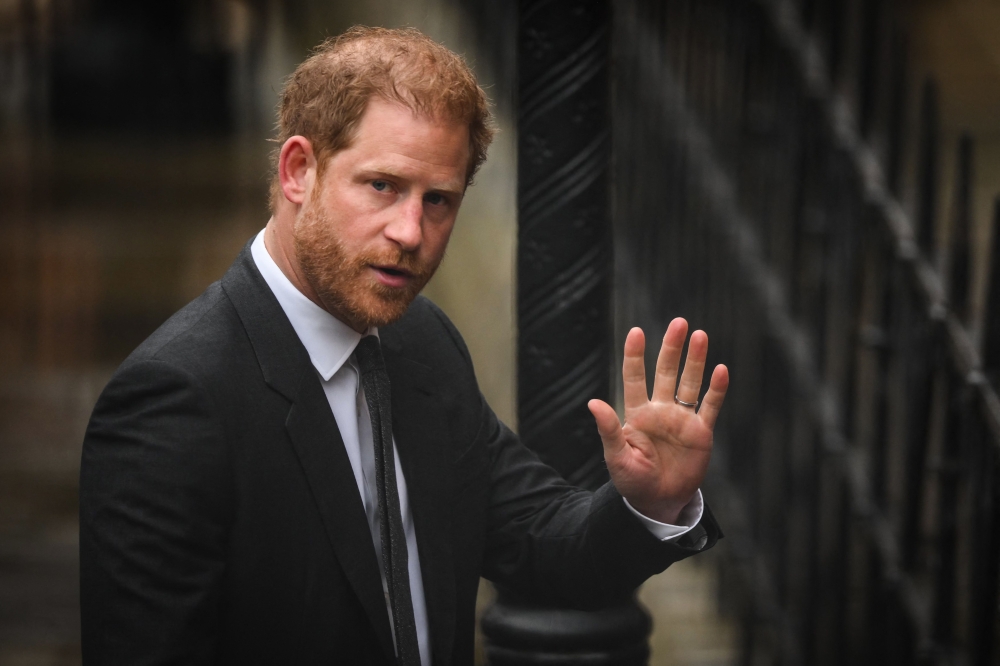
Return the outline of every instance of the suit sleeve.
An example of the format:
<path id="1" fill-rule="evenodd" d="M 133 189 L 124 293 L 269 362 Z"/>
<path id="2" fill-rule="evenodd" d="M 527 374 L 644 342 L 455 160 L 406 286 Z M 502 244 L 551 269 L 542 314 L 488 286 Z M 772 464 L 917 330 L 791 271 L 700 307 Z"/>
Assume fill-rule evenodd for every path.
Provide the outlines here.
<path id="1" fill-rule="evenodd" d="M 592 493 L 571 486 L 523 445 L 486 407 L 487 447 L 490 453 L 490 509 L 484 572 L 486 577 L 533 599 L 578 608 L 599 608 L 630 594 L 649 577 L 666 569 L 670 564 L 712 547 L 722 534 L 707 506 L 700 524 L 679 539 L 666 542 L 657 539 L 627 507 L 611 481 Z"/>
<path id="2" fill-rule="evenodd" d="M 459 382 L 474 398 L 478 431 L 469 455 L 482 455 L 488 495 L 487 527 L 483 569 L 484 577 L 537 601 L 578 608 L 601 607 L 632 593 L 641 583 L 674 562 L 713 546 L 722 534 L 707 505 L 700 524 L 678 539 L 666 542 L 657 539 L 629 509 L 610 481 L 593 493 L 571 486 L 554 470 L 540 461 L 495 415 L 477 389 L 468 351 L 454 327 L 436 307 L 435 311 L 466 361 L 468 379 Z"/>
<path id="3" fill-rule="evenodd" d="M 86 665 L 208 664 L 214 660 L 227 532 L 230 515 L 231 481 L 223 432 L 208 396 L 191 374 L 162 362 L 144 361 L 125 366 L 116 373 L 95 407 L 84 441 L 80 486 L 81 605 L 83 661 Z"/>

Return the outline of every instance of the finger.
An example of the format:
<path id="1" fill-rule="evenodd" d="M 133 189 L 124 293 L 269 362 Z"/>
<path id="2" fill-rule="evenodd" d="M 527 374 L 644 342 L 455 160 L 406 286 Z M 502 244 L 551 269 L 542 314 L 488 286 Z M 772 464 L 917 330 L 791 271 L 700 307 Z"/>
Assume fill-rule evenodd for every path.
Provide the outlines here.
<path id="1" fill-rule="evenodd" d="M 682 402 L 697 403 L 702 383 L 708 348 L 708 338 L 704 331 L 699 330 L 692 333 L 688 346 L 688 351 L 680 381 L 677 388 L 677 396 Z"/>
<path id="2" fill-rule="evenodd" d="M 632 328 L 627 335 L 624 349 L 623 372 L 623 388 L 625 408 L 630 409 L 642 406 L 648 402 L 648 397 L 645 377 L 644 354 L 644 348 L 645 344 L 643 331 L 639 328 Z"/>
<path id="3" fill-rule="evenodd" d="M 588 401 L 588 407 L 595 419 L 600 436 L 604 447 L 605 459 L 613 458 L 619 455 L 627 445 L 618 416 L 613 408 L 603 401 L 596 399 Z"/>
<path id="4" fill-rule="evenodd" d="M 656 374 L 653 391 L 653 399 L 658 401 L 672 402 L 677 384 L 677 378 L 681 355 L 688 330 L 688 324 L 685 319 L 678 317 L 671 321 L 665 333 L 657 361 Z"/>
<path id="5" fill-rule="evenodd" d="M 710 381 L 710 385 L 698 412 L 703 421 L 710 429 L 714 429 L 715 424 L 724 401 L 729 385 L 729 375 L 728 368 L 721 364 L 715 367 Z"/>

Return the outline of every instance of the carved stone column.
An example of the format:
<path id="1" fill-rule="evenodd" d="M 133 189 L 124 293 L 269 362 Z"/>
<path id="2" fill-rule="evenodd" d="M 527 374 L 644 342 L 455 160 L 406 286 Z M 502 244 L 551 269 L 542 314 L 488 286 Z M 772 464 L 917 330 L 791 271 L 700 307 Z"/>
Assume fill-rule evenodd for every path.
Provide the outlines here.
<path id="1" fill-rule="evenodd" d="M 610 61 L 611 9 L 609 0 L 521 0 L 518 45 L 518 216 L 518 401 L 519 433 L 524 442 L 573 484 L 593 489 L 608 480 L 600 440 L 586 403 L 591 397 L 609 400 L 612 333 L 611 286 L 613 260 L 610 209 Z M 523 664 L 646 664 L 648 657 L 649 616 L 631 599 L 597 613 L 539 607 L 500 588 L 498 602 L 484 615 L 482 627 L 487 639 L 487 657 L 492 666 Z"/>
<path id="2" fill-rule="evenodd" d="M 610 158 L 609 83 L 610 9 L 606 0 L 523 0 L 520 5 L 518 133 L 518 420 L 521 439 L 573 483 L 596 488 L 606 480 L 600 441 L 585 402 L 593 397 L 608 399 L 610 390 L 612 238 L 610 220 Z"/>

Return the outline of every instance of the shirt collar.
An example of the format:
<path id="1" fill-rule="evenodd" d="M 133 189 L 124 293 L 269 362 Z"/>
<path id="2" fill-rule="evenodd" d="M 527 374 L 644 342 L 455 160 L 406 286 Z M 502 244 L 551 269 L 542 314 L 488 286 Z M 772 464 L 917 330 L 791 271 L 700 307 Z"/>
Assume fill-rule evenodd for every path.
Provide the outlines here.
<path id="1" fill-rule="evenodd" d="M 253 240 L 251 248 L 252 257 L 262 276 L 276 298 L 310 357 L 313 365 L 324 381 L 328 381 L 348 360 L 360 340 L 362 335 L 310 300 L 295 287 L 275 263 L 264 243 L 264 229 Z M 372 327 L 367 334 L 379 335 L 376 327 Z"/>

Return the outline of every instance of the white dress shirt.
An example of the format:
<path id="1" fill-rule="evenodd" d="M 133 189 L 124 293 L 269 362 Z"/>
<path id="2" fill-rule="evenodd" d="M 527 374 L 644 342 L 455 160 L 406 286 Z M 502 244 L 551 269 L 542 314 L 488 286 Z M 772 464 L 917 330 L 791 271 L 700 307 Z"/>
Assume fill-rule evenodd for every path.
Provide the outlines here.
<path id="1" fill-rule="evenodd" d="M 251 251 L 255 264 L 289 320 L 318 374 L 340 432 L 364 506 L 382 579 L 388 614 L 392 617 L 381 547 L 380 519 L 376 492 L 374 450 L 369 412 L 353 352 L 362 335 L 308 299 L 283 274 L 266 249 L 263 229 L 252 242 Z M 399 460 L 398 450 L 393 442 L 398 493 L 407 547 L 409 576 L 414 616 L 422 666 L 432 666 L 428 619 L 413 519 L 408 500 L 406 481 Z M 677 525 L 664 524 L 645 517 L 625 502 L 629 509 L 661 540 L 675 539 L 686 533 L 700 521 L 703 509 L 701 490 L 682 512 Z M 373 328 L 367 333 L 377 335 L 377 329 Z"/>

